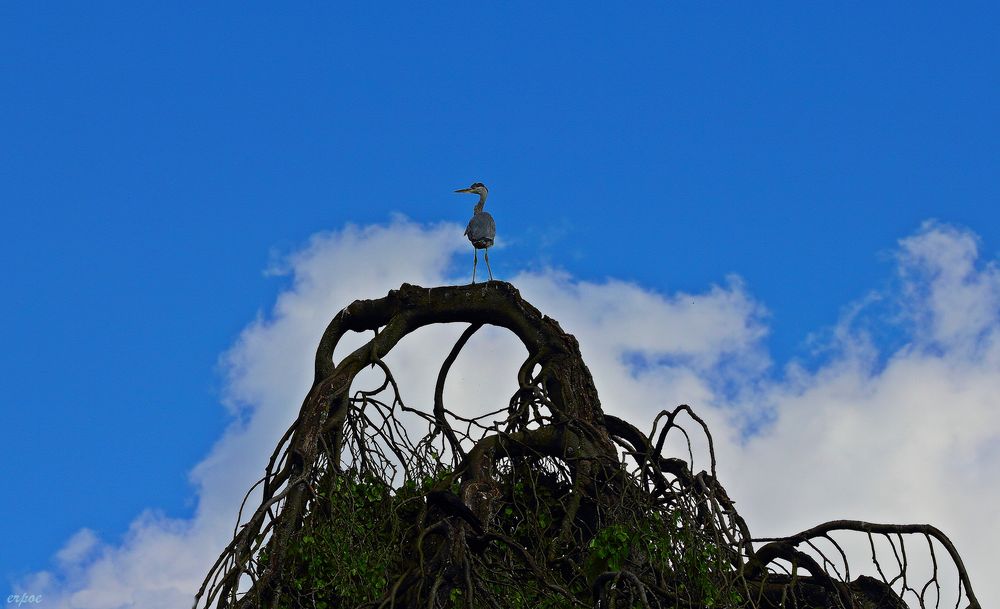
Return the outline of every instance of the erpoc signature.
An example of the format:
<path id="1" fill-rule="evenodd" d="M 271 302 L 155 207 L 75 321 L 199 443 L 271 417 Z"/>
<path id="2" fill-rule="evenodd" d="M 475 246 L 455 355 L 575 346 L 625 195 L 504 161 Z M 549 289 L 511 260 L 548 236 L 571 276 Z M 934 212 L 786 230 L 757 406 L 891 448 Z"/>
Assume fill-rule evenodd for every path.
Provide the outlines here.
<path id="1" fill-rule="evenodd" d="M 14 604 L 19 607 L 24 604 L 37 604 L 41 602 L 42 598 L 42 594 L 29 594 L 24 593 L 20 594 L 12 594 L 7 597 L 7 604 Z"/>

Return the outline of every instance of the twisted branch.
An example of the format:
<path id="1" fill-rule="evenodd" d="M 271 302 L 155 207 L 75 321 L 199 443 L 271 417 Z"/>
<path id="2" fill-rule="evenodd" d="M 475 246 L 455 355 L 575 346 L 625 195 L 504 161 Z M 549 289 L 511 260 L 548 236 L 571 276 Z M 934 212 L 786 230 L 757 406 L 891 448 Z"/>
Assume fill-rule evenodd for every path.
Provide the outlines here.
<path id="1" fill-rule="evenodd" d="M 599 607 L 898 607 L 907 593 L 923 606 L 929 589 L 941 598 L 933 540 L 944 546 L 960 574 L 959 600 L 967 597 L 970 609 L 980 609 L 958 551 L 941 532 L 928 525 L 882 525 L 846 520 L 829 522 L 788 537 L 756 540 L 717 477 L 714 444 L 707 424 L 687 404 L 658 413 L 648 435 L 622 419 L 605 414 L 575 338 L 520 297 L 509 283 L 492 283 L 428 289 L 405 284 L 381 299 L 356 301 L 335 315 L 321 338 L 316 355 L 314 381 L 296 420 L 279 440 L 262 477 L 246 494 L 239 516 L 257 487 L 262 497 L 208 573 L 195 599 L 195 607 L 250 609 L 318 606 L 394 608 L 582 606 Z M 473 334 L 486 324 L 506 328 L 519 338 L 528 353 L 517 372 L 516 388 L 505 409 L 473 415 L 443 403 L 448 373 Z M 408 334 L 430 324 L 468 323 L 439 368 L 430 412 L 406 405 L 385 356 Z M 844 530 L 867 533 L 880 580 L 863 576 L 851 582 L 848 555 L 830 535 Z M 927 540 L 935 575 L 917 591 L 907 579 L 908 561 L 902 535 L 922 534 Z M 873 535 L 888 538 L 900 573 L 888 580 L 876 556 Z M 336 363 L 332 355 L 347 332 L 373 332 L 372 339 Z M 693 472 L 694 453 L 690 426 L 707 441 L 710 470 Z M 687 446 L 687 459 L 662 454 L 669 433 L 681 433 Z M 357 375 L 368 366 L 381 373 L 381 382 L 371 389 L 353 389 Z M 815 541 L 833 544 L 839 563 L 824 554 Z M 425 428 L 422 432 L 402 421 L 405 415 Z"/>

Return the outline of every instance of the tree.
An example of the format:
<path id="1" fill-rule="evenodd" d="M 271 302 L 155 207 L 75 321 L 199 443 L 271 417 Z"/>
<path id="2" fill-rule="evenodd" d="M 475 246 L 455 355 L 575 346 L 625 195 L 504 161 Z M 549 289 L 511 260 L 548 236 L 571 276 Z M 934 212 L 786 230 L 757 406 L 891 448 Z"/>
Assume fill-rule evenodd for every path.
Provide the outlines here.
<path id="1" fill-rule="evenodd" d="M 246 497 L 259 488 L 259 502 L 211 569 L 197 595 L 195 607 L 249 608 L 346 607 L 482 607 L 486 608 L 573 607 L 905 607 L 904 597 L 923 606 L 942 597 L 935 547 L 943 548 L 959 574 L 958 602 L 980 609 L 961 558 L 947 536 L 931 526 L 832 521 L 784 538 L 755 540 L 718 479 L 710 430 L 687 404 L 658 414 L 648 435 L 624 420 L 605 413 L 575 338 L 530 304 L 507 282 L 428 288 L 405 284 L 381 299 L 356 301 L 337 314 L 318 343 L 314 381 L 297 418 L 275 447 L 262 478 Z M 507 410 L 467 418 L 446 407 L 443 396 L 449 370 L 472 335 L 486 324 L 507 328 L 527 349 Z M 441 365 L 430 413 L 404 405 L 393 373 L 382 359 L 403 337 L 427 325 L 454 322 L 469 324 Z M 848 556 L 831 534 L 851 531 L 867 536 L 879 577 L 851 577 Z M 682 434 L 689 446 L 694 431 L 706 437 L 712 462 L 708 471 L 693 472 L 687 460 L 662 454 L 668 434 Z M 927 580 L 918 583 L 907 577 L 907 551 L 915 537 L 927 546 L 935 568 Z M 335 365 L 332 353 L 346 332 L 372 332 L 376 336 Z M 356 376 L 369 365 L 381 371 L 383 383 L 370 391 L 353 387 Z M 428 433 L 414 442 L 400 420 L 403 412 L 424 421 Z M 890 543 L 895 565 L 883 565 L 875 551 L 875 540 Z"/>

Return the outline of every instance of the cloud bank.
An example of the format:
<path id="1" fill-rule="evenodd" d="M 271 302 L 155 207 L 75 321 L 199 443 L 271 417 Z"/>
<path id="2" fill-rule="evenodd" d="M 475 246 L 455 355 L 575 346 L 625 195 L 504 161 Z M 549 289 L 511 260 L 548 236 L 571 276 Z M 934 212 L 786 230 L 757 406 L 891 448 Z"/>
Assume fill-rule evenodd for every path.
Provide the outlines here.
<path id="1" fill-rule="evenodd" d="M 793 362 L 775 371 L 766 352 L 767 314 L 738 277 L 694 294 L 663 294 L 622 281 L 585 282 L 555 270 L 519 274 L 511 279 L 525 297 L 577 336 L 606 410 L 646 427 L 660 409 L 688 402 L 710 422 L 720 458 L 720 476 L 757 536 L 785 535 L 832 518 L 933 523 L 947 533 L 962 552 L 984 607 L 1000 603 L 1000 583 L 990 577 L 995 549 L 1000 546 L 1000 522 L 993 515 L 1000 503 L 996 473 L 1000 468 L 1000 273 L 994 261 L 982 261 L 977 238 L 970 231 L 930 222 L 896 247 L 897 278 L 890 290 L 848 306 L 823 343 L 827 355 L 821 364 L 808 367 Z M 227 380 L 226 403 L 234 421 L 191 475 L 199 505 L 191 520 L 168 519 L 153 511 L 137 516 L 122 544 L 108 544 L 86 528 L 70 538 L 54 558 L 52 569 L 27 578 L 15 592 L 43 593 L 46 607 L 85 609 L 172 609 L 189 606 L 205 572 L 230 538 L 243 494 L 260 474 L 272 447 L 293 419 L 310 382 L 315 344 L 330 318 L 353 299 L 378 297 L 405 282 L 431 286 L 468 281 L 450 274 L 457 253 L 468 254 L 459 225 L 424 226 L 397 217 L 386 225 L 348 228 L 318 235 L 279 266 L 292 280 L 270 313 L 252 322 L 224 358 Z M 450 375 L 446 401 L 484 410 L 504 404 L 523 350 L 511 336 L 492 331 L 477 333 Z M 429 403 L 436 366 L 462 328 L 430 328 L 403 341 L 390 356 L 409 404 Z M 881 350 L 870 329 L 889 325 L 902 337 L 890 351 Z"/>

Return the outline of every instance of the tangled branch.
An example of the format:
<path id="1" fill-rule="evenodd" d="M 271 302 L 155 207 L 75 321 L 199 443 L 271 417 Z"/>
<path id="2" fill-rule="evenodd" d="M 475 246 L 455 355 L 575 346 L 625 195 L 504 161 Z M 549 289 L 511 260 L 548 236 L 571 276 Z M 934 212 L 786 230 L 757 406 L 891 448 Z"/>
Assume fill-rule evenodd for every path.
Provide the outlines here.
<path id="1" fill-rule="evenodd" d="M 853 521 L 833 521 L 785 538 L 755 539 L 717 477 L 714 444 L 707 424 L 687 404 L 658 413 L 648 435 L 624 420 L 604 413 L 576 340 L 523 299 L 509 283 L 426 289 L 405 284 L 384 298 L 354 302 L 332 319 L 317 349 L 314 382 L 295 421 L 273 451 L 260 481 L 247 493 L 233 538 L 210 570 L 196 596 L 195 607 L 237 608 L 352 607 L 363 608 L 526 607 L 905 607 L 904 598 L 937 607 L 943 598 L 934 543 L 944 548 L 960 579 L 956 603 L 980 609 L 960 556 L 946 536 L 928 525 L 882 525 Z M 467 407 L 449 408 L 444 399 L 447 374 L 472 336 L 486 324 L 508 329 L 521 341 L 527 352 L 506 408 L 470 416 Z M 407 406 L 385 357 L 402 338 L 427 325 L 454 322 L 469 324 L 440 366 L 431 411 Z M 852 580 L 847 554 L 832 534 L 847 532 L 867 534 L 878 579 L 864 574 Z M 904 535 L 924 537 L 933 563 L 932 576 L 920 584 L 910 579 Z M 373 338 L 335 364 L 332 354 L 347 332 L 375 332 Z M 693 432 L 707 440 L 709 471 L 694 471 Z M 667 439 L 674 434 L 686 442 L 687 459 L 664 455 Z M 874 538 L 888 540 L 896 565 L 886 574 Z M 358 389 L 358 374 L 369 367 L 382 376 L 376 388 Z M 255 506 L 244 520 L 244 509 L 253 496 Z"/>

